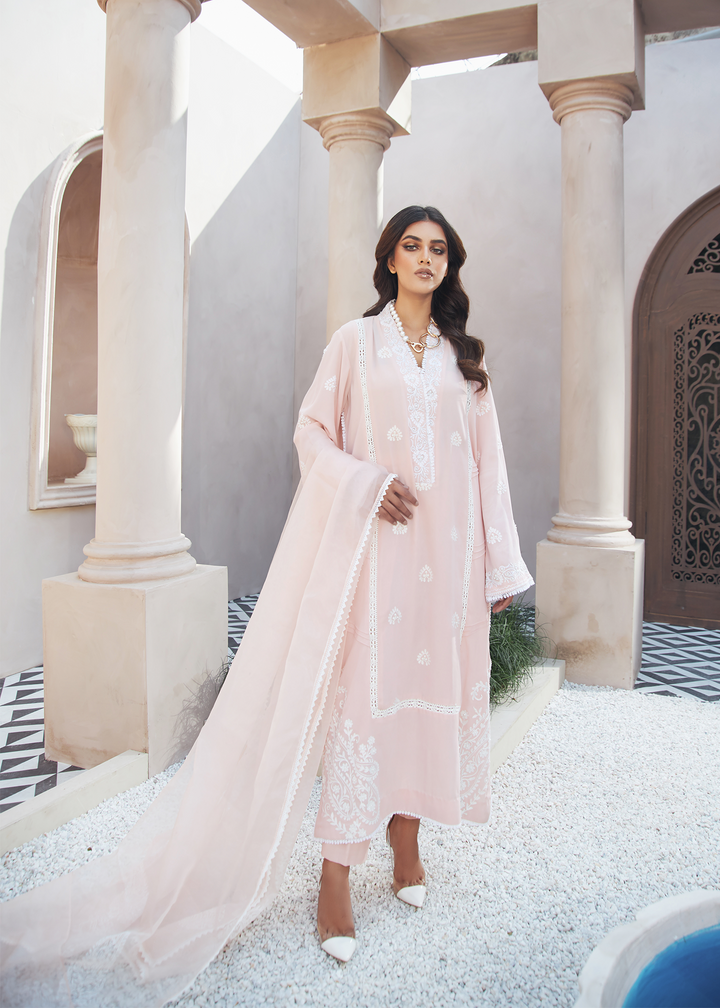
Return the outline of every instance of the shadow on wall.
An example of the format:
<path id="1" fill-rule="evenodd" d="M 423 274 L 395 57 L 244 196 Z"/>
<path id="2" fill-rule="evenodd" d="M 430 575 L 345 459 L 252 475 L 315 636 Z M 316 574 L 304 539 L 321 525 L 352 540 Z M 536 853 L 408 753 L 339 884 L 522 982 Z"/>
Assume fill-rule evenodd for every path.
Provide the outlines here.
<path id="1" fill-rule="evenodd" d="M 192 245 L 191 256 L 183 463 L 183 530 L 193 542 L 192 553 L 200 563 L 228 565 L 230 598 L 258 591 L 263 583 L 291 502 L 294 355 L 298 208 L 300 107 L 298 103 Z"/>

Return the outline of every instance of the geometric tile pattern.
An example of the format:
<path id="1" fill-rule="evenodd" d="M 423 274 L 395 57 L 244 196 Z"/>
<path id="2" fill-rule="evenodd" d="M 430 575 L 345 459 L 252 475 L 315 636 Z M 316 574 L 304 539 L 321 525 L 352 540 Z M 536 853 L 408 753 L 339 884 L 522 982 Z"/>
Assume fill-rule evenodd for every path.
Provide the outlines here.
<path id="1" fill-rule="evenodd" d="M 664 695 L 689 695 L 705 701 L 720 701 L 720 631 L 691 627 L 645 622 L 643 628 L 642 662 L 635 688 Z"/>
<path id="2" fill-rule="evenodd" d="M 228 603 L 228 647 L 230 655 L 234 657 L 258 598 L 258 593 L 233 600 Z"/>
<path id="3" fill-rule="evenodd" d="M 44 752 L 44 726 L 43 671 L 41 666 L 0 679 L 0 812 L 5 811 L 31 797 L 39 795 L 63 781 L 83 772 L 81 768 L 46 759 Z"/>
<path id="4" fill-rule="evenodd" d="M 63 781 L 83 772 L 81 768 L 44 759 L 43 670 L 40 666 L 0 680 L 0 813 L 29 798 L 43 793 Z M 720 632 L 689 627 L 679 627 L 656 623 L 645 623 L 643 630 L 643 659 L 635 688 L 665 695 L 689 695 L 705 701 L 720 701 Z M 233 600 L 228 605 L 228 648 L 231 656 L 235 655 L 258 598 L 257 594 Z"/>

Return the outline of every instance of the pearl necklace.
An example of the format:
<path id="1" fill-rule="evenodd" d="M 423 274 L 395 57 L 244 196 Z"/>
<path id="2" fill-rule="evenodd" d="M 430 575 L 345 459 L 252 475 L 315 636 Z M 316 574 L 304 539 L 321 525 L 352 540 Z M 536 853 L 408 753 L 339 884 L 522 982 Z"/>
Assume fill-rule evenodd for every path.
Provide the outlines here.
<path id="1" fill-rule="evenodd" d="M 421 338 L 429 336 L 438 340 L 433 346 L 423 342 L 414 342 L 409 340 L 405 332 L 401 321 L 395 309 L 395 302 L 391 300 L 388 305 L 390 313 L 401 337 L 406 343 L 416 353 L 422 353 L 427 349 L 435 349 L 441 345 L 441 334 L 439 329 L 431 316 L 426 332 L 422 334 Z"/>

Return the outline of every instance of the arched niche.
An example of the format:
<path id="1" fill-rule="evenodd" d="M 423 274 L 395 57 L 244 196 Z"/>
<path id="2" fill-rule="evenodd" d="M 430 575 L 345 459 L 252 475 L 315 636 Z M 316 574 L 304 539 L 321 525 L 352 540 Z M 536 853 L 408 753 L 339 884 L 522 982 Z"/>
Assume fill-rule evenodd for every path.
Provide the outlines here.
<path id="1" fill-rule="evenodd" d="M 36 325 L 29 508 L 36 509 L 92 504 L 95 500 L 95 484 L 67 484 L 64 479 L 75 476 L 85 467 L 86 455 L 76 447 L 65 417 L 69 413 L 96 414 L 97 392 L 97 255 L 102 153 L 102 134 L 96 133 L 80 138 L 58 158 L 47 186 L 42 215 L 36 305 Z"/>

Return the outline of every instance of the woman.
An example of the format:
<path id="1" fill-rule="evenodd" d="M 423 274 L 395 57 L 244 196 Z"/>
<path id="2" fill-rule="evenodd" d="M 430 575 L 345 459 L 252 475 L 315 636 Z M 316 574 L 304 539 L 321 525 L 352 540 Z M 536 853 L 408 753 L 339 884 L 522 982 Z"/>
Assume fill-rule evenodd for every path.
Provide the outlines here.
<path id="1" fill-rule="evenodd" d="M 392 218 L 380 241 L 375 279 L 381 297 L 366 319 L 345 325 L 333 338 L 302 408 L 296 435 L 303 476 L 251 621 L 220 696 L 184 764 L 114 852 L 3 904 L 0 922 L 3 1008 L 97 1008 L 97 1004 L 151 1008 L 178 996 L 234 935 L 268 907 L 280 885 L 310 796 L 319 760 L 324 755 L 323 795 L 316 831 L 325 853 L 317 922 L 327 952 L 347 960 L 354 946 L 347 868 L 364 858 L 369 837 L 392 814 L 388 835 L 395 852 L 394 891 L 413 905 L 421 905 L 425 875 L 417 851 L 419 816 L 450 824 L 488 818 L 488 604 L 502 604 L 532 583 L 520 556 L 508 500 L 506 476 L 480 342 L 464 334 L 469 305 L 457 275 L 466 255 L 456 234 L 436 209 L 411 207 Z"/>
<path id="2" fill-rule="evenodd" d="M 436 208 L 411 206 L 390 220 L 377 245 L 374 283 L 380 297 L 361 322 L 349 322 L 333 336 L 300 411 L 296 442 L 302 465 L 318 438 L 325 438 L 354 457 L 383 467 L 393 477 L 380 508 L 348 621 L 338 688 L 324 753 L 322 798 L 316 826 L 324 857 L 318 908 L 318 928 L 324 950 L 346 961 L 355 949 L 348 868 L 365 860 L 370 838 L 389 818 L 388 839 L 394 851 L 394 893 L 418 908 L 425 897 L 425 875 L 418 851 L 418 828 L 422 816 L 447 825 L 486 821 L 489 813 L 488 651 L 489 605 L 498 613 L 533 582 L 521 558 L 507 492 L 507 479 L 480 341 L 466 334 L 469 301 L 458 276 L 466 255 L 458 235 Z"/>

